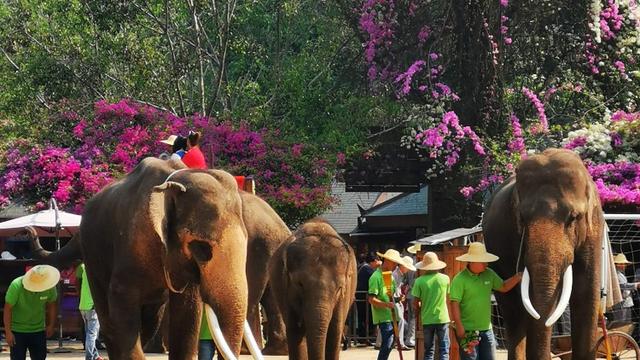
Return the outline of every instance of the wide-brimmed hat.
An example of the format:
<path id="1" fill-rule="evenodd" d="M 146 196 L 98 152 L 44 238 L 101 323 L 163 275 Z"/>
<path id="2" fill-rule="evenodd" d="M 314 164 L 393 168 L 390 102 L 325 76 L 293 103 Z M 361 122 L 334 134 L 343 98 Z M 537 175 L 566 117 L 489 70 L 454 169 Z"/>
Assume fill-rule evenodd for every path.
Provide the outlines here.
<path id="1" fill-rule="evenodd" d="M 498 261 L 499 257 L 486 251 L 486 248 L 484 244 L 480 242 L 471 243 L 466 254 L 456 257 L 456 260 L 460 261 L 471 262 L 491 262 Z"/>
<path id="2" fill-rule="evenodd" d="M 426 252 L 421 262 L 416 263 L 416 268 L 419 270 L 439 270 L 444 268 L 448 265 L 446 263 L 438 259 L 438 255 L 433 252 Z"/>
<path id="3" fill-rule="evenodd" d="M 613 260 L 614 264 L 632 264 L 632 262 L 628 261 L 624 253 L 620 253 L 616 255 Z"/>
<path id="4" fill-rule="evenodd" d="M 170 135 L 168 138 L 160 141 L 162 143 L 164 143 L 168 145 L 173 145 L 178 136 L 175 135 Z"/>
<path id="5" fill-rule="evenodd" d="M 414 266 L 412 257 L 408 256 L 405 256 L 401 258 L 403 260 L 399 265 L 403 266 L 409 270 L 412 271 L 416 271 L 416 267 Z"/>
<path id="6" fill-rule="evenodd" d="M 397 264 L 402 264 L 405 262 L 404 261 L 397 250 L 393 249 L 388 249 L 384 254 L 382 253 L 376 252 L 377 255 L 385 259 L 387 259 L 396 263 Z"/>
<path id="7" fill-rule="evenodd" d="M 406 249 L 408 253 L 415 254 L 420 251 L 421 251 L 421 244 L 417 243 L 416 243 Z"/>
<path id="8" fill-rule="evenodd" d="M 36 265 L 29 270 L 24 276 L 22 282 L 25 289 L 32 292 L 41 292 L 53 288 L 57 284 L 60 279 L 60 272 L 55 267 L 48 265 Z"/>

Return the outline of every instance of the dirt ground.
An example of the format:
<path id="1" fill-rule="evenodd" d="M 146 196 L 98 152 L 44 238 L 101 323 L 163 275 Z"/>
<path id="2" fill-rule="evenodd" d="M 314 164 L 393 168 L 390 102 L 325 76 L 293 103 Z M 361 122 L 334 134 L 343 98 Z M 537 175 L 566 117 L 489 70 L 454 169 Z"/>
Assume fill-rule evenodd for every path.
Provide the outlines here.
<path id="1" fill-rule="evenodd" d="M 54 351 L 57 347 L 57 341 L 48 341 L 48 347 L 50 351 L 48 357 L 62 360 L 67 359 L 79 360 L 84 359 L 84 353 L 82 349 L 82 345 L 78 342 L 66 342 L 62 345 L 72 351 L 68 353 L 55 353 Z M 377 351 L 372 347 L 352 347 L 347 350 L 341 352 L 341 359 L 348 360 L 368 360 L 375 359 L 377 355 Z M 9 353 L 6 345 L 3 341 L 2 346 L 3 350 L 0 354 L 0 359 L 9 359 Z M 167 355 L 155 354 L 146 354 L 147 359 L 168 359 Z M 415 356 L 415 351 L 407 351 L 403 353 L 403 358 L 407 360 L 414 360 Z M 281 360 L 288 359 L 288 356 L 265 356 L 265 360 Z M 506 352 L 499 350 L 497 356 L 496 360 L 507 360 Z M 399 360 L 398 352 L 394 350 L 388 360 Z M 242 360 L 252 360 L 251 356 L 243 355 L 239 358 Z M 106 352 L 100 354 L 106 357 Z"/>

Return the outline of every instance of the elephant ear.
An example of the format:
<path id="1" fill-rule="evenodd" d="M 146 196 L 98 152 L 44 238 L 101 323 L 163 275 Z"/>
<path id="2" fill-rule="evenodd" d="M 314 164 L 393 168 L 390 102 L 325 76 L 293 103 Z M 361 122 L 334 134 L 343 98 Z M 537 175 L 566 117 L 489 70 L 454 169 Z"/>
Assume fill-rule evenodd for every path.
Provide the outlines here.
<path id="1" fill-rule="evenodd" d="M 167 216 L 168 210 L 173 204 L 173 200 L 178 192 L 186 192 L 186 187 L 178 182 L 168 181 L 160 185 L 154 187 L 149 200 L 149 208 L 148 206 L 149 215 L 153 228 L 158 235 L 165 246 L 167 243 Z"/>
<path id="2" fill-rule="evenodd" d="M 594 215 L 598 212 L 602 212 L 601 207 L 600 198 L 593 180 L 589 178 L 587 182 L 587 189 L 586 193 L 587 201 L 587 207 L 585 216 L 587 223 L 587 228 L 590 232 L 592 230 L 594 219 Z"/>

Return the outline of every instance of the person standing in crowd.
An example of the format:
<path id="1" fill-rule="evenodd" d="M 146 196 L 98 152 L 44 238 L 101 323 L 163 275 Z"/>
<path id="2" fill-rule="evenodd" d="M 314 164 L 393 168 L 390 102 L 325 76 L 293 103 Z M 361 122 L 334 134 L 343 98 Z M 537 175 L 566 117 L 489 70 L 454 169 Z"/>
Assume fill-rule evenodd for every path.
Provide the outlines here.
<path id="1" fill-rule="evenodd" d="M 449 291 L 450 281 L 448 276 L 437 271 L 446 268 L 446 263 L 440 261 L 435 253 L 431 252 L 427 252 L 424 256 L 422 261 L 416 264 L 417 269 L 426 272 L 417 278 L 412 289 L 412 293 L 415 297 L 415 310 L 419 315 L 424 335 L 424 360 L 433 360 L 435 351 L 435 339 L 437 336 L 438 341 L 439 355 L 440 360 L 449 360 L 449 325 L 450 321 L 447 303 L 447 299 Z"/>
<path id="2" fill-rule="evenodd" d="M 456 275 L 451 284 L 450 297 L 456 333 L 460 344 L 460 356 L 462 360 L 495 360 L 496 341 L 492 330 L 491 317 L 491 299 L 492 291 L 508 292 L 520 282 L 522 278 L 521 271 L 504 282 L 493 270 L 488 268 L 488 263 L 500 259 L 495 255 L 487 252 L 484 243 L 475 242 L 470 245 L 467 253 L 455 259 L 467 263 L 467 267 Z"/>
<path id="3" fill-rule="evenodd" d="M 623 301 L 614 305 L 612 312 L 614 321 L 626 322 L 630 322 L 632 318 L 632 311 L 634 304 L 632 297 L 632 291 L 638 289 L 639 282 L 629 283 L 625 274 L 626 265 L 632 264 L 627 259 L 624 253 L 619 253 L 614 258 L 614 262 L 616 269 L 617 276 L 622 296 Z"/>
<path id="4" fill-rule="evenodd" d="M 197 132 L 190 131 L 187 137 L 187 152 L 182 159 L 183 163 L 190 168 L 203 169 L 207 169 L 207 165 L 203 154 L 199 146 L 199 144 L 201 137 L 201 133 Z"/>
<path id="5" fill-rule="evenodd" d="M 98 337 L 100 326 L 94 305 L 87 277 L 84 262 L 77 267 L 76 276 L 80 282 L 80 294 L 79 309 L 84 322 L 85 336 L 85 360 L 103 360 L 99 353 L 96 345 L 96 341 Z"/>
<path id="6" fill-rule="evenodd" d="M 404 339 L 406 321 L 404 317 L 405 311 L 404 303 L 406 298 L 406 293 L 405 292 L 407 288 L 406 274 L 413 272 L 417 269 L 413 266 L 413 260 L 409 255 L 401 258 L 403 260 L 393 272 L 393 278 L 396 288 L 394 295 L 394 300 L 396 313 L 398 337 L 402 350 L 410 350 L 410 348 L 404 344 Z"/>
<path id="7" fill-rule="evenodd" d="M 414 301 L 414 297 L 412 294 L 412 290 L 415 280 L 419 276 L 418 271 L 412 271 L 405 275 L 408 287 L 406 299 L 407 309 L 407 319 L 405 330 L 405 336 L 404 343 L 409 347 L 415 347 L 415 338 L 416 318 Z M 414 244 L 406 249 L 408 253 L 415 255 L 413 261 L 415 263 L 422 261 L 421 244 Z"/>
<path id="8" fill-rule="evenodd" d="M 6 293 L 3 318 L 6 341 L 10 347 L 10 360 L 25 360 L 27 349 L 32 360 L 42 360 L 46 358 L 47 351 L 46 344 L 46 338 L 53 335 L 56 315 L 56 300 L 58 295 L 55 287 L 60 278 L 60 272 L 54 267 L 47 265 L 36 265 L 23 275 L 12 281 Z"/>
<path id="9" fill-rule="evenodd" d="M 371 276 L 382 263 L 379 257 L 373 252 L 365 254 L 364 264 L 358 269 L 357 277 L 356 298 L 356 305 L 358 324 L 358 336 L 364 339 L 367 335 L 367 325 L 369 325 L 369 330 L 371 330 L 373 324 L 371 312 L 366 311 L 367 303 L 367 296 L 369 280 Z M 368 340 L 361 340 L 361 343 L 370 345 Z"/>
<path id="10" fill-rule="evenodd" d="M 393 317 L 392 312 L 395 308 L 391 298 L 395 292 L 396 288 L 392 278 L 390 286 L 385 285 L 383 277 L 383 272 L 391 272 L 403 261 L 398 251 L 393 249 L 388 249 L 384 254 L 378 253 L 376 254 L 383 258 L 383 263 L 372 275 L 369 280 L 368 296 L 368 300 L 371 305 L 371 310 L 374 324 L 378 326 L 381 336 L 381 344 L 377 360 L 387 360 L 392 348 L 394 339 L 393 332 Z"/>

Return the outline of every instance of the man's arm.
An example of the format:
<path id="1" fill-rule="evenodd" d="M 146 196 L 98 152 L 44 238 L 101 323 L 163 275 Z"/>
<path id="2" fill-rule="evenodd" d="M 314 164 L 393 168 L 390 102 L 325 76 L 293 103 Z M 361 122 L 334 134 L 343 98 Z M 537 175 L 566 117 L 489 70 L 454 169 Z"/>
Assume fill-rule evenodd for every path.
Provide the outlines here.
<path id="1" fill-rule="evenodd" d="M 465 330 L 463 325 L 462 324 L 460 315 L 460 311 L 459 302 L 454 300 L 450 302 L 451 304 L 451 312 L 455 326 L 456 334 L 458 338 L 462 338 L 465 334 Z"/>
<path id="2" fill-rule="evenodd" d="M 519 272 L 505 281 L 504 282 L 502 287 L 498 289 L 495 290 L 502 293 L 505 293 L 509 291 L 517 285 L 521 281 L 523 272 Z"/>
<path id="3" fill-rule="evenodd" d="M 46 335 L 47 337 L 51 337 L 54 333 L 54 329 L 57 313 L 57 306 L 56 302 L 51 302 L 46 304 Z"/>
<path id="4" fill-rule="evenodd" d="M 384 308 L 393 309 L 394 307 L 393 303 L 391 302 L 385 302 L 379 299 L 373 295 L 368 295 L 368 302 L 373 306 L 377 308 Z"/>
<path id="5" fill-rule="evenodd" d="M 5 303 L 3 313 L 3 320 L 5 332 L 5 337 L 8 344 L 11 348 L 15 343 L 15 339 L 11 329 L 12 315 L 12 307 L 9 303 Z"/>

